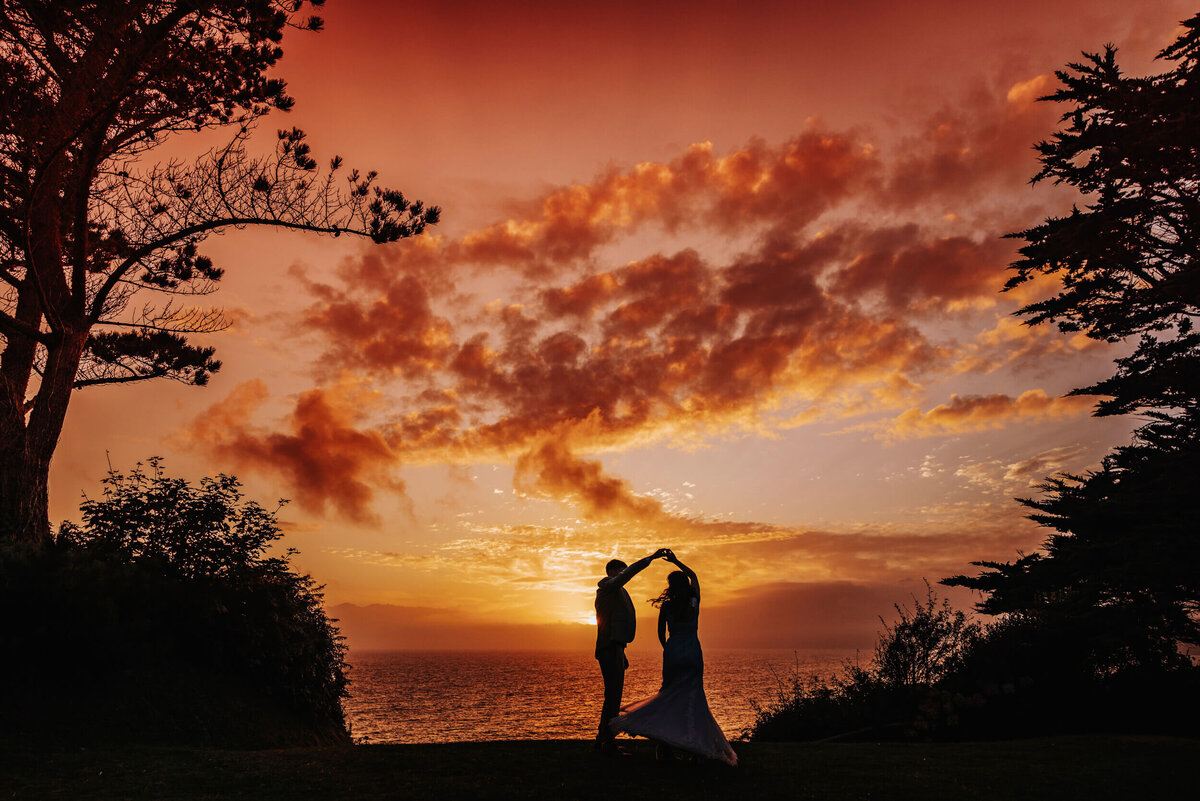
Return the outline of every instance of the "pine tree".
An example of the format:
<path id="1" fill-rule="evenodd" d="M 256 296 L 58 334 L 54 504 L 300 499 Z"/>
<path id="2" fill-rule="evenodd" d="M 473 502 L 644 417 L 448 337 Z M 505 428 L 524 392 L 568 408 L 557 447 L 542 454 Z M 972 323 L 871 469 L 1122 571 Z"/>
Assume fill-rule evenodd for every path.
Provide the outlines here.
<path id="1" fill-rule="evenodd" d="M 1033 181 L 1050 180 L 1076 187 L 1088 200 L 1087 206 L 1012 236 L 1027 240 L 1006 288 L 1014 288 L 1042 273 L 1057 276 L 1062 283 L 1056 295 L 1020 309 L 1029 324 L 1056 323 L 1061 330 L 1115 343 L 1138 337 L 1134 353 L 1118 360 L 1116 374 L 1073 394 L 1101 395 L 1097 415 L 1139 413 L 1148 419 L 1131 445 L 1114 450 L 1095 473 L 1048 478 L 1040 499 L 1023 499 L 1034 521 L 1053 530 L 1042 550 L 1009 563 L 976 562 L 986 570 L 975 577 L 955 576 L 941 582 L 987 593 L 979 608 L 990 614 L 1012 613 L 1061 622 L 1090 632 L 1095 668 L 1102 672 L 1130 666 L 1179 662 L 1177 642 L 1200 643 L 1200 415 L 1200 337 L 1192 322 L 1200 313 L 1200 41 L 1199 15 L 1184 22 L 1184 33 L 1158 57 L 1175 65 L 1170 70 L 1143 78 L 1122 75 L 1112 45 L 1057 73 L 1063 87 L 1043 100 L 1068 104 L 1060 132 L 1037 145 L 1042 168 Z"/>

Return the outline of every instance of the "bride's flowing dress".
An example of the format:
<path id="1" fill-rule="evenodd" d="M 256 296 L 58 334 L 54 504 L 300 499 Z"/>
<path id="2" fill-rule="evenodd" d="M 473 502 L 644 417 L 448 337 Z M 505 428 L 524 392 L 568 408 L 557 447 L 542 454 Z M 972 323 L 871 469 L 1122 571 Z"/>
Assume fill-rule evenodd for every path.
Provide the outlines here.
<path id="1" fill-rule="evenodd" d="M 692 598 L 690 603 L 672 611 L 667 618 L 668 637 L 663 653 L 663 683 L 657 694 L 625 706 L 610 724 L 614 731 L 647 737 L 679 749 L 736 765 L 737 757 L 710 711 L 703 687 L 703 655 L 698 636 L 699 599 Z"/>

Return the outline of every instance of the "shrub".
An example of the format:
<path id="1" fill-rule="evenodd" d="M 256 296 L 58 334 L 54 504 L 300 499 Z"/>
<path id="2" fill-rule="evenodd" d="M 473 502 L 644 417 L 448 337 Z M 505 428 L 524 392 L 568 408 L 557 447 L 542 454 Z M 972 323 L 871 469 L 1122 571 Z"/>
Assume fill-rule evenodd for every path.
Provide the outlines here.
<path id="1" fill-rule="evenodd" d="M 1086 731 L 1169 733 L 1189 731 L 1200 708 L 1200 671 L 1185 658 L 1164 663 L 1147 663 L 1136 659 L 1124 665 L 1096 661 L 1096 644 L 1112 633 L 1094 629 L 1095 616 L 1074 616 L 1044 612 L 1037 614 L 1007 614 L 991 624 L 938 686 L 944 691 L 976 699 L 971 709 L 962 710 L 955 736 L 973 738 L 1023 736 Z"/>
<path id="2" fill-rule="evenodd" d="M 341 704 L 347 682 L 343 639 L 323 609 L 321 587 L 290 566 L 291 549 L 272 557 L 267 549 L 282 536 L 274 512 L 243 498 L 237 479 L 225 475 L 203 479 L 198 487 L 162 474 L 159 460 L 150 460 L 148 472 L 139 465 L 130 473 L 109 472 L 101 498 L 82 502 L 82 524 L 63 523 L 54 542 L 43 548 L 10 545 L 0 551 L 1 652 L 12 655 L 0 668 L 3 690 L 0 714 L 17 731 L 83 740 L 166 741 L 245 746 L 349 741 Z"/>
<path id="3" fill-rule="evenodd" d="M 934 685 L 958 666 L 980 635 L 980 627 L 961 612 L 951 608 L 948 602 L 937 598 L 927 583 L 925 601 L 914 599 L 913 610 L 896 604 L 897 620 L 892 625 L 884 621 L 871 663 L 866 668 L 854 663 L 845 663 L 840 673 L 826 679 L 792 673 L 775 702 L 759 710 L 749 733 L 751 739 L 775 741 L 827 739 L 894 739 L 910 737 L 944 725 L 943 717 L 956 724 L 953 709 L 947 710 L 945 703 L 930 704 Z"/>
<path id="4" fill-rule="evenodd" d="M 1088 731 L 1189 733 L 1200 710 L 1200 669 L 1184 658 L 1158 664 L 1135 660 L 1121 666 L 1095 662 L 1095 642 L 1104 635 L 1088 624 L 1095 619 L 1049 614 L 1009 614 L 983 628 L 930 593 L 911 610 L 897 605 L 898 621 L 883 626 L 872 661 L 866 668 L 850 663 L 830 679 L 792 675 L 773 704 L 759 710 L 749 733 L 751 739 L 777 741 L 833 739 L 885 740 L 902 738 L 981 739 Z"/>
<path id="5" fill-rule="evenodd" d="M 946 598 L 939 600 L 926 582 L 926 598 L 923 603 L 915 598 L 913 611 L 898 604 L 894 606 L 899 619 L 891 625 L 881 619 L 884 627 L 875 649 L 874 670 L 880 682 L 886 686 L 930 686 L 953 670 L 980 636 L 980 625 L 969 620 L 965 613 L 953 609 Z"/>

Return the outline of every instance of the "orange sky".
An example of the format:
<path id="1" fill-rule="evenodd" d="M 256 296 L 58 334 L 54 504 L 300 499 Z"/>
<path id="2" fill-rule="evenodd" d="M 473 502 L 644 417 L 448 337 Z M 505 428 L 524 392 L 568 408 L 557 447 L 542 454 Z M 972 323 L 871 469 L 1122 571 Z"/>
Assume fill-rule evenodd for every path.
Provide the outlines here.
<path id="1" fill-rule="evenodd" d="M 670 546 L 697 570 L 705 587 L 707 645 L 869 647 L 880 613 L 975 559 L 1005 559 L 1041 541 L 1011 499 L 1054 470 L 1083 471 L 1129 434 L 1131 421 L 1089 418 L 1090 402 L 1062 394 L 1106 374 L 1119 349 L 1020 325 L 1009 313 L 1030 296 L 997 295 L 1015 244 L 999 237 L 1068 207 L 1072 198 L 1049 186 L 1030 187 L 1034 141 L 1053 132 L 1055 109 L 1032 101 L 1054 87 L 1053 69 L 1111 40 L 1129 71 L 1144 71 L 1190 10 L 1184 2 L 830 3 L 400 3 L 333 0 L 323 34 L 290 33 L 280 71 L 298 105 L 262 127 L 303 127 L 320 159 L 340 153 L 351 166 L 378 169 L 385 183 L 443 208 L 443 222 L 420 239 L 388 246 L 250 230 L 212 238 L 205 249 L 228 273 L 218 296 L 234 326 L 211 338 L 226 366 L 203 390 L 166 384 L 90 389 L 75 397 L 51 477 L 53 518 L 76 518 L 80 490 L 94 494 L 105 469 L 161 454 L 174 474 L 237 473 L 257 500 L 292 499 L 283 516 L 300 565 L 322 582 L 355 647 L 576 647 L 604 561 Z M 630 586 L 635 598 L 657 595 L 667 569 L 656 565 Z"/>

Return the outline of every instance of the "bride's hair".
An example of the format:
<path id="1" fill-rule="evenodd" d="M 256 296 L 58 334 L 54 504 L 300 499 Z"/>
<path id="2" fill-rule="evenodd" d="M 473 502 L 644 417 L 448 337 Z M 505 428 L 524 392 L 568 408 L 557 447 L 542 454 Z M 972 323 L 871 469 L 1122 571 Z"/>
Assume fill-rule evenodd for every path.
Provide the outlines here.
<path id="1" fill-rule="evenodd" d="M 686 574 L 681 571 L 674 571 L 668 574 L 668 585 L 658 597 L 649 599 L 649 603 L 656 607 L 661 607 L 665 604 L 685 601 L 696 595 Z"/>

